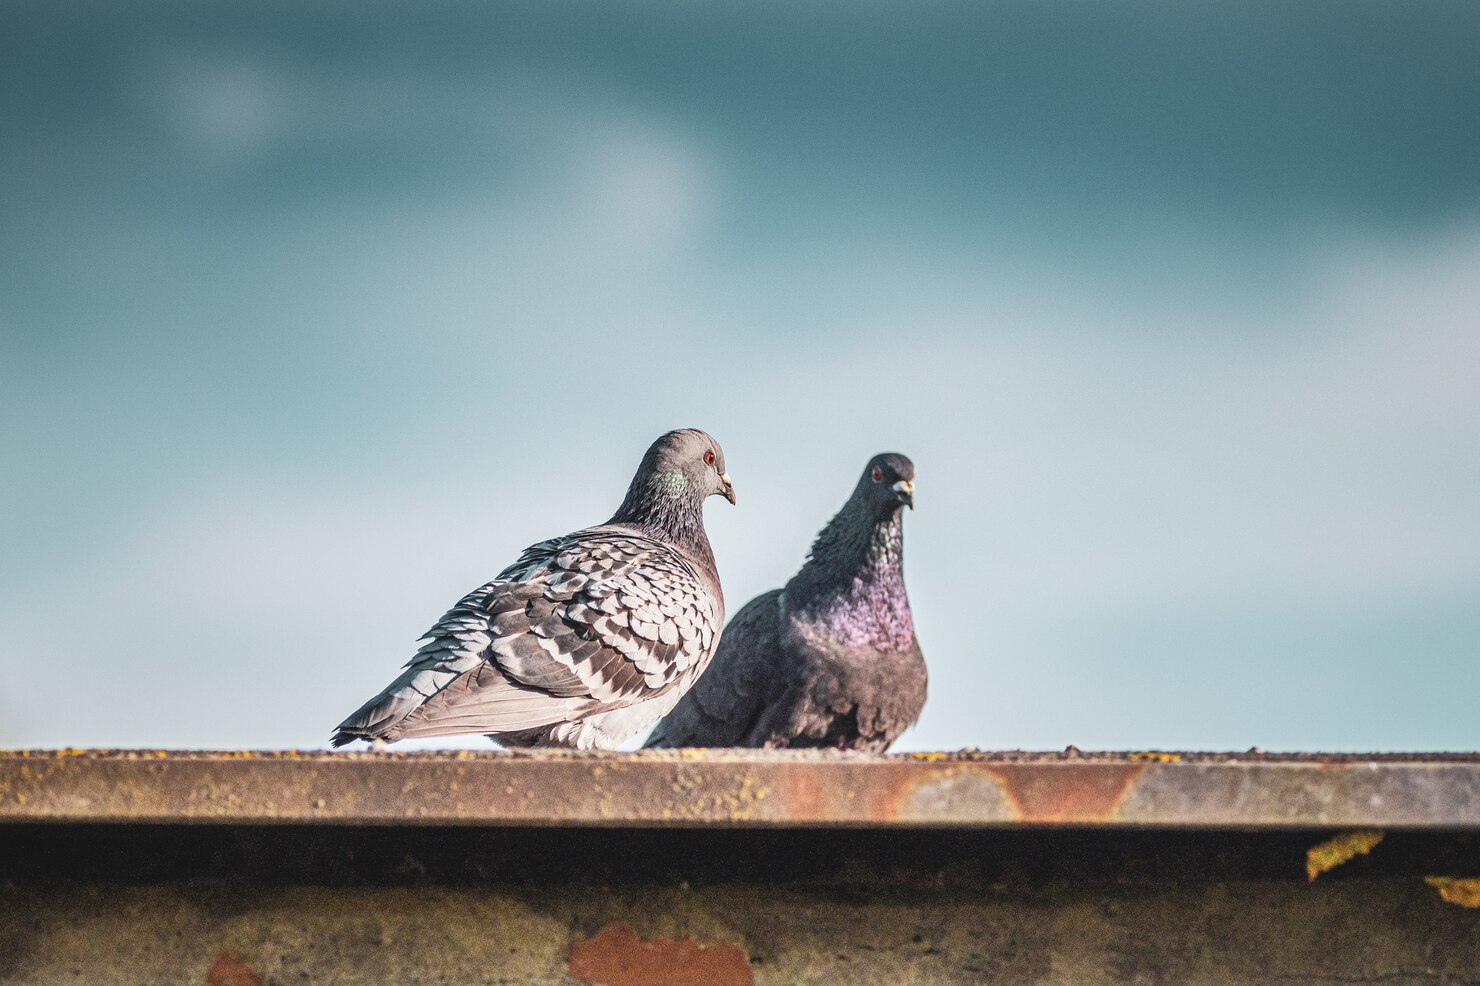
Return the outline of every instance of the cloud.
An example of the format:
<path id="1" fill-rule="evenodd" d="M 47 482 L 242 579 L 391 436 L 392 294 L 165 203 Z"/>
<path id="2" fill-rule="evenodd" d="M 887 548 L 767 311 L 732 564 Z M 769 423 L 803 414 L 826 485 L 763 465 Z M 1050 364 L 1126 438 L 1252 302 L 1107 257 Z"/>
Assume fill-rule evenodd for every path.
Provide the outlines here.
<path id="1" fill-rule="evenodd" d="M 921 465 L 920 509 L 909 518 L 909 578 L 938 689 L 919 742 L 983 742 L 962 696 L 980 693 L 996 718 L 991 739 L 1104 737 L 1188 742 L 1229 733 L 1231 709 L 1209 706 L 1205 722 L 1143 708 L 1140 729 L 1113 726 L 1086 702 L 1085 681 L 1113 690 L 1099 663 L 1134 639 L 1153 649 L 1176 640 L 1186 673 L 1218 676 L 1209 662 L 1228 658 L 1214 633 L 1266 649 L 1304 640 L 1307 675 L 1332 673 L 1325 646 L 1348 638 L 1328 622 L 1353 605 L 1400 623 L 1447 592 L 1475 592 L 1480 528 L 1466 508 L 1476 491 L 1474 397 L 1454 368 L 1474 346 L 1466 320 L 1476 292 L 1468 277 L 1480 238 L 1467 232 L 1430 245 L 1417 261 L 1353 248 L 1310 288 L 1306 302 L 1255 340 L 1220 330 L 1184 336 L 1109 321 L 1021 332 L 992 299 L 902 346 L 910 326 L 878 324 L 847 346 L 838 326 L 789 344 L 738 334 L 702 350 L 726 377 L 704 414 L 701 385 L 681 385 L 678 401 L 644 386 L 618 393 L 619 421 L 541 378 L 509 373 L 490 405 L 524 409 L 419 452 L 438 466 L 395 474 L 377 462 L 359 479 L 343 465 L 311 470 L 290 485 L 249 475 L 180 489 L 72 564 L 41 573 L 3 612 L 8 681 L 27 683 L 64 624 L 84 687 L 27 742 L 308 744 L 393 672 L 418 631 L 532 540 L 604 517 L 650 433 L 693 419 L 722 436 L 741 488 L 741 507 L 709 512 L 732 606 L 787 578 L 872 451 L 898 446 Z M 1031 696 L 1053 694 L 1082 715 L 1072 730 L 1031 715 Z M 1352 746 L 1371 728 L 1316 719 L 1308 734 Z M 1029 702 L 1020 715 L 1002 705 L 997 688 Z M 1255 686 L 1237 677 L 1223 686 L 1234 697 Z M 657 332 L 666 352 L 681 337 Z M 540 359 L 558 361 L 558 340 Z"/>
<path id="2" fill-rule="evenodd" d="M 1474 100 L 1474 62 L 1451 18 L 1363 7 L 1336 27 L 1296 8 L 1279 27 L 1239 16 L 941 6 L 905 13 L 877 7 L 845 33 L 817 11 L 611 8 L 580 25 L 508 8 L 441 7 L 425 15 L 279 11 L 268 26 L 100 11 L 58 58 L 17 24 L 0 99 L 8 224 L 0 236 L 0 403 L 24 425 L 0 449 L 7 551 L 0 552 L 0 742 L 308 745 L 395 670 L 418 631 L 531 540 L 605 517 L 646 441 L 664 428 L 698 423 L 723 439 L 742 500 L 709 516 L 732 607 L 789 576 L 871 452 L 896 447 L 920 463 L 920 509 L 908 519 L 908 574 L 937 685 L 916 744 L 1305 742 L 1461 745 L 1474 676 L 1454 656 L 1474 652 L 1480 484 L 1475 172 L 1451 122 Z M 32 698 L 60 686 L 70 701 L 36 716 Z M 1371 32 L 1399 15 L 1406 33 Z"/>

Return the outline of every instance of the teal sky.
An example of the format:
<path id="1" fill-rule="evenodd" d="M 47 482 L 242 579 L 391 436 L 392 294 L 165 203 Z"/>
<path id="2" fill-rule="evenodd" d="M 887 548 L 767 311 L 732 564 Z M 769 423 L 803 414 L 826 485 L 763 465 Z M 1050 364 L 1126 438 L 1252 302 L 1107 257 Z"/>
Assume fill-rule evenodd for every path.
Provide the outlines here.
<path id="1" fill-rule="evenodd" d="M 671 426 L 701 426 L 723 441 L 740 504 L 710 503 L 709 526 L 731 610 L 790 576 L 873 452 L 898 449 L 917 461 L 920 508 L 906 519 L 906 574 L 932 679 L 926 714 L 901 747 L 1474 749 L 1480 651 L 1480 5 L 1473 3 L 762 3 L 48 4 L 23 0 L 0 9 L 0 745 L 310 746 L 393 675 L 427 625 L 531 542 L 608 517 L 648 441 Z"/>

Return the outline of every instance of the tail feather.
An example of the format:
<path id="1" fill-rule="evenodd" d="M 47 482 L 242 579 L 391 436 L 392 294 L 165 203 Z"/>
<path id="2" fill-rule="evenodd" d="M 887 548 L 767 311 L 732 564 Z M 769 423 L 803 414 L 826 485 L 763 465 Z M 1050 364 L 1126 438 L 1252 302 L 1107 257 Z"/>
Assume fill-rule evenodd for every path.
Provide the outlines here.
<path id="1" fill-rule="evenodd" d="M 336 748 L 358 739 L 371 740 L 391 740 L 397 738 L 399 724 L 428 700 L 429 695 L 416 685 L 427 685 L 428 668 L 412 665 L 381 692 L 369 700 L 337 726 L 330 742 Z"/>
<path id="2" fill-rule="evenodd" d="M 417 696 L 421 701 L 387 691 L 365 703 L 362 707 L 337 726 L 330 742 L 336 748 L 358 739 L 371 740 L 393 738 L 388 736 L 396 726 L 420 705 L 424 698 Z"/>
<path id="3" fill-rule="evenodd" d="M 513 684 L 500 674 L 470 674 L 459 680 L 406 718 L 396 730 L 396 738 L 411 738 L 470 733 L 498 734 L 538 729 L 568 720 L 596 704 L 588 698 L 558 696 Z"/>
<path id="4" fill-rule="evenodd" d="M 587 697 L 558 696 L 514 684 L 487 664 L 477 671 L 462 674 L 429 697 L 410 685 L 417 672 L 413 668 L 339 725 L 330 741 L 335 748 L 357 740 L 394 740 L 472 733 L 496 734 L 538 729 L 568 720 L 597 704 Z"/>

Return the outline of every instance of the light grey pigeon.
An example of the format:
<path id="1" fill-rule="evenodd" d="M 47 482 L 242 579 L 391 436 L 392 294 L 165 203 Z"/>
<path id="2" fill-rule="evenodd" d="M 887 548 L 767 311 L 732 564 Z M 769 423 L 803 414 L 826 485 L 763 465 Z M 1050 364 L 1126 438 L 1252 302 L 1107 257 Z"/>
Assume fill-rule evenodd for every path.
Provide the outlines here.
<path id="1" fill-rule="evenodd" d="M 331 743 L 482 733 L 506 745 L 556 744 L 582 749 L 611 749 L 652 724 L 670 709 L 708 666 L 723 624 L 724 600 L 703 521 L 703 501 L 714 493 L 736 502 L 720 445 L 703 431 L 683 428 L 661 436 L 645 453 L 622 504 L 608 523 L 534 544 L 492 581 L 463 597 L 423 638 L 426 642 L 395 681 L 338 726 Z"/>
<path id="2" fill-rule="evenodd" d="M 826 747 L 882 752 L 919 716 L 925 700 L 927 672 L 915 632 L 902 572 L 902 506 L 913 506 L 915 468 L 910 459 L 894 452 L 873 457 L 848 501 L 817 537 L 807 561 L 783 589 L 766 592 L 742 607 L 725 630 L 711 667 L 654 731 L 647 747 Z"/>

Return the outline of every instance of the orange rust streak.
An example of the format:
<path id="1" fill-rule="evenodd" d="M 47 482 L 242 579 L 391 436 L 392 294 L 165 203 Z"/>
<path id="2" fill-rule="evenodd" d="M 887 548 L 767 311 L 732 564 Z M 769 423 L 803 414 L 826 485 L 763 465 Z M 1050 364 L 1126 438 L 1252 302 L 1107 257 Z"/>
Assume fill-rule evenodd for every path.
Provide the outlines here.
<path id="1" fill-rule="evenodd" d="M 815 772 L 791 769 L 779 772 L 780 803 L 784 804 L 788 818 L 812 821 L 826 817 L 827 792 L 823 781 Z"/>
<path id="2" fill-rule="evenodd" d="M 920 764 L 901 761 L 883 764 L 875 763 L 864 766 L 850 763 L 786 765 L 775 779 L 778 809 L 784 807 L 786 820 L 806 822 L 860 822 L 895 819 L 898 814 L 897 803 L 903 792 L 919 779 Z"/>
<path id="3" fill-rule="evenodd" d="M 1009 765 L 985 767 L 999 784 L 1003 793 L 1016 810 L 1017 817 L 1024 822 L 1053 823 L 1098 822 L 1113 819 L 1117 814 L 1131 787 L 1147 768 L 1148 764 L 1093 764 Z"/>
<path id="4" fill-rule="evenodd" d="M 569 975 L 583 982 L 603 986 L 752 986 L 753 980 L 748 958 L 739 947 L 728 942 L 705 947 L 688 938 L 677 940 L 658 938 L 644 943 L 632 929 L 620 924 L 605 926 L 595 937 L 574 945 L 569 956 Z"/>

